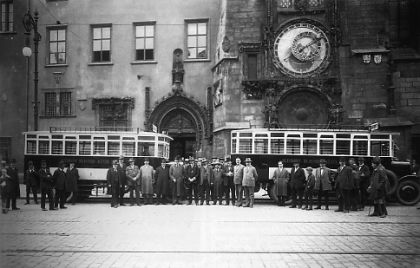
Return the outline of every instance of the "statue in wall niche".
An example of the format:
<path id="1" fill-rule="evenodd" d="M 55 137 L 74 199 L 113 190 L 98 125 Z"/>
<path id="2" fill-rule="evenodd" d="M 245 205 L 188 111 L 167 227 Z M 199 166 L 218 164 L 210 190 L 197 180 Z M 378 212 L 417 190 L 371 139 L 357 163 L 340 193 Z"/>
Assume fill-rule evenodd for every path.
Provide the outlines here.
<path id="1" fill-rule="evenodd" d="M 268 88 L 267 90 L 266 88 L 265 105 L 264 109 L 265 117 L 265 127 L 272 128 L 277 128 L 279 127 L 279 123 L 277 111 L 276 98 L 276 92 L 274 88 Z"/>
<path id="2" fill-rule="evenodd" d="M 224 38 L 222 42 L 222 50 L 226 53 L 228 53 L 229 52 L 231 47 L 231 43 L 228 37 L 226 36 L 224 36 Z"/>
<path id="3" fill-rule="evenodd" d="M 182 89 L 183 79 L 185 71 L 184 72 L 183 61 L 183 50 L 178 48 L 174 50 L 173 55 L 173 60 L 172 79 L 172 83 L 174 91 Z"/>
<path id="4" fill-rule="evenodd" d="M 214 84 L 214 94 L 213 101 L 214 107 L 215 107 L 219 106 L 223 104 L 223 80 L 221 79 Z"/>

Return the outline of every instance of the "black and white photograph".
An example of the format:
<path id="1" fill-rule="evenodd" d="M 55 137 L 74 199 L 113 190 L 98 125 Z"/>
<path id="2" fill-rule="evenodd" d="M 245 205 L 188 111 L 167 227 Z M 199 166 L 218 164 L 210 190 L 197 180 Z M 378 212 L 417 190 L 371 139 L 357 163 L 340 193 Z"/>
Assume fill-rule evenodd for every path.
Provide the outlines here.
<path id="1" fill-rule="evenodd" d="M 414 268 L 420 264 L 420 0 L 0 0 L 0 268 L 144 268 L 215 268 L 319 267 Z"/>

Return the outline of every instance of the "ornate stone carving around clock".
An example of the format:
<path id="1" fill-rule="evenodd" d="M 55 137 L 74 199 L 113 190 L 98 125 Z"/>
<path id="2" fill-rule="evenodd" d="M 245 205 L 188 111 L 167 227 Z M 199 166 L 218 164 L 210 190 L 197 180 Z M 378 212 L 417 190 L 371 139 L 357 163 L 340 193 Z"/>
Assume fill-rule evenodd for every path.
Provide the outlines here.
<path id="1" fill-rule="evenodd" d="M 274 65 L 285 74 L 294 77 L 308 77 L 316 73 L 322 72 L 329 64 L 329 60 L 331 51 L 330 44 L 328 37 L 324 31 L 314 23 L 310 21 L 299 21 L 290 24 L 286 27 L 282 29 L 275 39 L 274 44 Z"/>

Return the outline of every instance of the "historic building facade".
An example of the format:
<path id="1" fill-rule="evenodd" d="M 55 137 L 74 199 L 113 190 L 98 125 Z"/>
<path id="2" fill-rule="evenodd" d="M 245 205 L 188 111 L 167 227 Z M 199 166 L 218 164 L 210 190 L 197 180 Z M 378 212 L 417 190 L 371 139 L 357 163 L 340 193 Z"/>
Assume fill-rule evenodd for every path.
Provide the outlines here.
<path id="1" fill-rule="evenodd" d="M 224 157 L 230 155 L 230 130 L 253 127 L 274 128 L 282 127 L 339 128 L 350 126 L 360 128 L 378 122 L 381 129 L 400 132 L 398 154 L 399 158 L 407 158 L 419 151 L 420 137 L 420 62 L 419 2 L 413 0 L 205 0 L 118 1 L 72 0 L 9 1 L 1 1 L 2 20 L 0 51 L 1 62 L 0 135 L 2 158 L 14 157 L 23 160 L 23 142 L 21 133 L 27 129 L 33 130 L 33 55 L 30 59 L 30 91 L 27 99 L 25 75 L 26 59 L 20 54 L 26 38 L 20 21 L 28 7 L 39 12 L 38 30 L 42 37 L 39 46 L 39 130 L 48 130 L 52 127 L 164 131 L 174 138 L 171 148 L 171 157 L 178 154 L 186 156 Z"/>
<path id="2" fill-rule="evenodd" d="M 397 155 L 404 159 L 419 152 L 420 94 L 419 30 L 415 27 L 418 23 L 419 4 L 415 1 L 400 1 L 386 0 L 378 1 L 340 0 L 268 0 L 252 1 L 228 0 L 221 1 L 220 18 L 215 65 L 212 70 L 214 79 L 214 155 L 225 155 L 230 153 L 229 137 L 232 129 L 255 127 L 278 128 L 292 128 L 296 127 L 319 128 L 366 127 L 373 123 L 379 123 L 380 129 L 400 132 Z"/>

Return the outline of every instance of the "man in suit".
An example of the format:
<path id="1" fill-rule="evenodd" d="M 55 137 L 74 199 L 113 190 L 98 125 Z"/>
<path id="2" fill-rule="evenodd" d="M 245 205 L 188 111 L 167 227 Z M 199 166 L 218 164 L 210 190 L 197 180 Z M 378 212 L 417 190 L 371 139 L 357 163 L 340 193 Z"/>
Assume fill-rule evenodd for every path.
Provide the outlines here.
<path id="1" fill-rule="evenodd" d="M 301 208 L 305 210 L 312 210 L 313 206 L 313 191 L 315 183 L 315 177 L 313 174 L 313 168 L 311 167 L 307 167 L 306 169 L 308 173 L 308 175 L 306 179 L 305 186 L 304 194 L 305 198 L 305 206 Z"/>
<path id="2" fill-rule="evenodd" d="M 120 177 L 121 172 L 119 172 L 119 167 L 118 169 L 119 164 L 117 160 L 113 160 L 112 162 L 112 166 L 107 172 L 107 179 L 108 187 L 110 187 L 112 196 L 111 201 L 111 207 L 116 208 L 118 208 L 119 203 L 120 203 L 119 199 L 120 195 L 120 191 L 122 183 Z"/>
<path id="3" fill-rule="evenodd" d="M 135 163 L 134 159 L 130 157 L 129 161 L 129 165 L 126 168 L 126 173 L 127 183 L 130 199 L 130 206 L 134 206 L 134 193 L 135 195 L 136 203 L 139 207 L 140 205 L 140 182 L 139 178 L 140 174 L 139 168 Z"/>
<path id="4" fill-rule="evenodd" d="M 194 161 L 194 157 L 189 159 L 189 164 L 185 167 L 184 172 L 184 183 L 187 195 L 188 203 L 186 204 L 191 205 L 192 203 L 192 196 L 194 193 L 194 200 L 196 205 L 198 205 L 197 180 L 199 176 L 199 172 L 200 172 Z"/>
<path id="5" fill-rule="evenodd" d="M 140 175 L 139 177 L 141 181 L 141 185 L 142 193 L 144 199 L 145 204 L 152 204 L 153 202 L 153 187 L 154 173 L 155 173 L 154 169 L 149 163 L 149 158 L 146 157 L 144 160 L 144 165 L 140 167 L 139 171 Z"/>
<path id="6" fill-rule="evenodd" d="M 325 210 L 329 210 L 329 193 L 332 189 L 331 180 L 331 170 L 327 167 L 326 166 L 326 160 L 321 158 L 320 163 L 320 167 L 316 169 L 315 174 L 315 182 L 314 191 L 316 191 L 318 196 L 318 202 L 317 207 L 314 208 L 317 209 L 321 209 L 321 205 L 322 197 L 324 197 L 325 203 Z"/>
<path id="7" fill-rule="evenodd" d="M 9 183 L 7 187 L 9 190 L 7 199 L 6 204 L 6 208 L 9 209 L 10 207 L 10 201 L 12 204 L 12 210 L 19 210 L 21 209 L 16 206 L 16 202 L 17 196 L 18 198 L 20 194 L 19 181 L 18 174 L 18 170 L 16 167 L 16 160 L 12 159 L 10 163 L 10 167 L 7 168 L 7 173 L 10 177 Z"/>
<path id="8" fill-rule="evenodd" d="M 181 188 L 183 183 L 183 167 L 181 163 L 179 163 L 180 157 L 176 155 L 175 159 L 175 163 L 170 167 L 169 172 L 169 176 L 171 180 L 171 183 L 170 183 L 172 191 L 172 203 L 173 205 L 177 204 L 181 204 L 179 200 L 182 192 Z"/>
<path id="9" fill-rule="evenodd" d="M 126 191 L 127 180 L 126 175 L 126 166 L 124 162 L 124 157 L 122 156 L 120 156 L 118 160 L 118 168 L 120 183 L 119 198 L 120 204 L 121 206 L 125 206 L 124 201 L 124 195 Z"/>
<path id="10" fill-rule="evenodd" d="M 372 159 L 372 164 L 373 170 L 372 175 L 370 180 L 370 184 L 368 188 L 368 192 L 370 193 L 370 199 L 373 200 L 374 206 L 374 212 L 368 216 L 378 216 L 381 218 L 385 218 L 387 214 L 386 210 L 385 201 L 387 190 L 387 184 L 388 178 L 385 169 L 381 163 L 381 159 L 377 156 Z"/>
<path id="11" fill-rule="evenodd" d="M 272 179 L 274 183 L 272 187 L 275 187 L 274 192 L 275 190 L 275 194 L 278 198 L 278 206 L 284 206 L 288 193 L 287 192 L 287 185 L 290 179 L 290 173 L 284 168 L 283 161 L 278 161 L 278 168 L 276 168 L 271 179 Z"/>
<path id="12" fill-rule="evenodd" d="M 55 207 L 57 208 L 59 203 L 61 209 L 65 209 L 68 208 L 64 206 L 66 200 L 65 187 L 66 175 L 64 171 L 64 161 L 60 160 L 58 166 L 53 175 L 53 178 L 56 192 L 55 193 Z"/>
<path id="13" fill-rule="evenodd" d="M 35 204 L 38 204 L 37 194 L 39 186 L 39 178 L 38 174 L 35 170 L 35 169 L 34 165 L 32 161 L 28 161 L 28 168 L 25 172 L 24 177 L 24 182 L 26 186 L 26 201 L 25 205 L 30 204 L 30 192 L 32 191 Z"/>
<path id="14" fill-rule="evenodd" d="M 227 158 L 225 162 L 226 164 L 223 169 L 223 176 L 224 174 L 223 181 L 223 187 L 225 195 L 226 201 L 226 205 L 229 205 L 230 201 L 230 196 L 232 196 L 232 205 L 235 205 L 235 194 L 234 173 L 234 168 L 232 165 L 231 159 Z"/>
<path id="15" fill-rule="evenodd" d="M 162 158 L 161 165 L 156 170 L 155 175 L 156 191 L 157 197 L 156 204 L 166 204 L 166 196 L 168 192 L 169 182 L 170 181 L 169 174 L 169 168 L 166 164 L 166 160 Z"/>
<path id="16" fill-rule="evenodd" d="M 73 161 L 69 162 L 69 166 L 66 172 L 66 177 L 65 190 L 69 195 L 69 203 L 71 200 L 72 205 L 76 205 L 75 204 L 77 198 L 78 188 L 78 181 L 80 177 L 78 171 L 79 170 L 75 167 L 75 163 L 76 162 Z"/>
<path id="17" fill-rule="evenodd" d="M 370 170 L 368 166 L 364 164 L 365 160 L 362 156 L 358 160 L 358 168 L 357 168 L 360 179 L 360 185 L 361 203 L 359 209 L 359 210 L 363 211 L 365 206 L 367 205 L 368 199 L 368 194 L 367 189 L 369 186 Z"/>
<path id="18" fill-rule="evenodd" d="M 245 163 L 247 164 L 246 165 L 243 170 L 243 177 L 242 186 L 244 187 L 245 199 L 246 199 L 245 203 L 242 207 L 248 207 L 252 208 L 254 203 L 254 193 L 255 185 L 258 179 L 258 175 L 256 170 L 254 166 L 251 165 L 251 161 L 252 162 L 250 158 L 246 158 Z"/>
<path id="19" fill-rule="evenodd" d="M 294 162 L 293 164 L 294 166 L 291 171 L 291 177 L 290 184 L 292 199 L 292 203 L 291 208 L 296 208 L 298 205 L 298 209 L 302 207 L 304 191 L 305 187 L 305 182 L 306 178 L 304 170 L 300 167 L 300 163 L 298 162 Z M 297 198 L 299 198 L 299 203 L 297 204 Z"/>
<path id="20" fill-rule="evenodd" d="M 242 206 L 243 190 L 242 186 L 243 176 L 243 171 L 244 167 L 241 163 L 241 162 L 240 158 L 236 158 L 235 163 L 236 161 L 236 165 L 234 167 L 234 174 L 233 179 L 235 188 L 236 202 L 236 206 Z"/>
<path id="21" fill-rule="evenodd" d="M 38 172 L 40 178 L 41 200 L 41 208 L 43 211 L 47 211 L 46 207 L 45 209 L 45 204 L 46 198 L 48 195 L 49 206 L 49 210 L 56 210 L 54 204 L 53 190 L 54 184 L 53 176 L 51 174 L 49 168 L 48 168 L 45 160 L 41 160 L 41 168 Z"/>
<path id="22" fill-rule="evenodd" d="M 216 204 L 218 200 L 220 206 L 222 204 L 223 190 L 223 174 L 222 163 L 221 163 L 218 158 L 216 161 L 211 164 L 214 166 L 213 171 L 213 178 L 214 194 L 213 205 L 217 205 Z"/>
<path id="23" fill-rule="evenodd" d="M 210 205 L 210 198 L 211 200 L 210 193 L 210 186 L 213 180 L 213 171 L 211 165 L 208 164 L 206 159 L 202 159 L 202 165 L 200 168 L 200 180 L 199 184 L 200 190 L 200 194 L 201 198 L 200 205 L 203 205 L 204 201 L 204 198 L 206 201 L 206 205 Z"/>
<path id="24" fill-rule="evenodd" d="M 354 188 L 354 178 L 352 172 L 352 168 L 346 165 L 346 160 L 344 157 L 340 157 L 339 161 L 339 165 L 336 176 L 335 181 L 336 192 L 338 201 L 338 209 L 334 212 L 340 212 L 349 213 L 350 209 L 351 201 L 351 192 Z"/>

